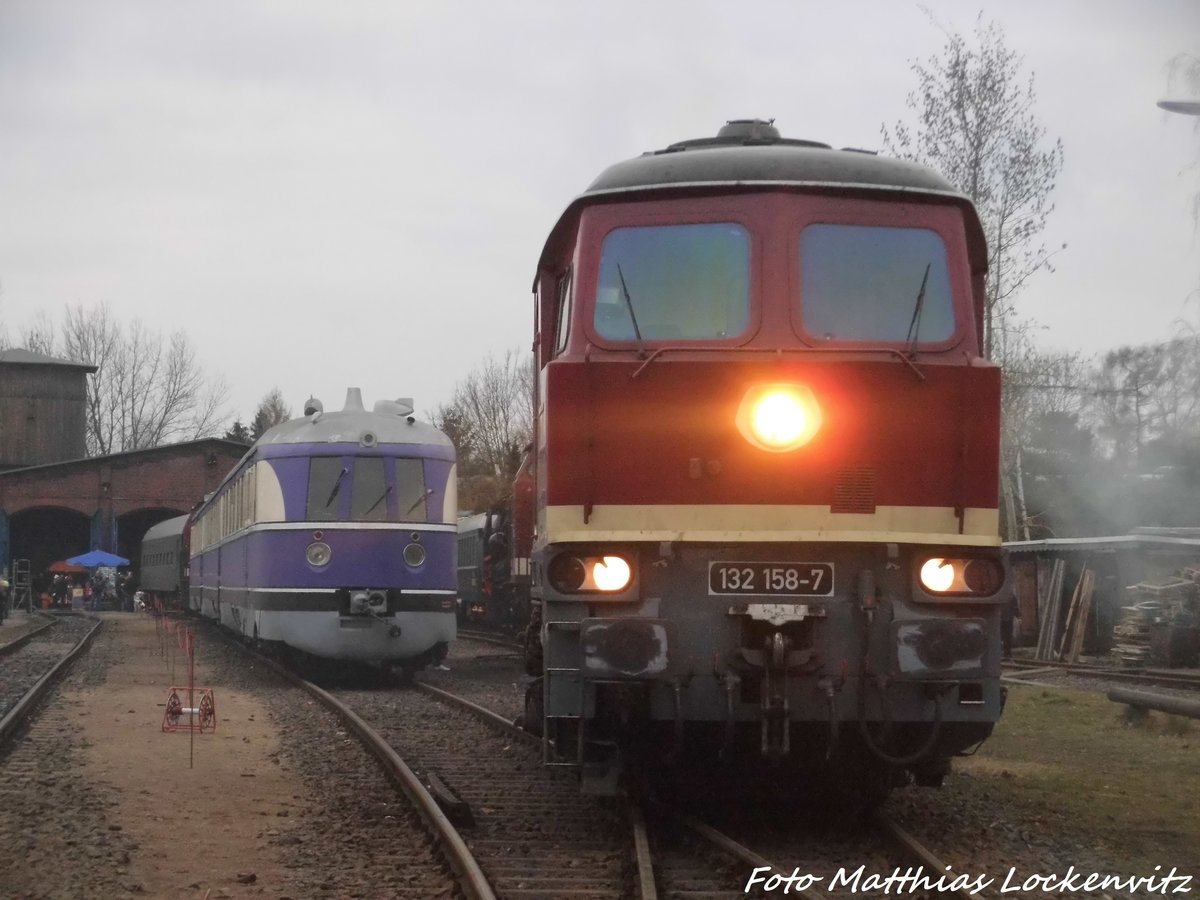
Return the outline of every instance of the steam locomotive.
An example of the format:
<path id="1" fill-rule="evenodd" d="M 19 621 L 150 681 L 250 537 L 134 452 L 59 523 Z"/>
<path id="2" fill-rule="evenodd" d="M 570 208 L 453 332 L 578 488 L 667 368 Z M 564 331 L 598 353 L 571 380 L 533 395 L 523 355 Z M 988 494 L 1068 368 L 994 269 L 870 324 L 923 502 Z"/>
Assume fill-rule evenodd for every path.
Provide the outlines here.
<path id="1" fill-rule="evenodd" d="M 921 165 L 783 136 L 768 120 L 736 120 L 712 137 L 683 141 L 611 166 L 568 206 L 546 240 L 536 271 L 534 498 L 530 576 L 532 614 L 526 725 L 541 732 L 547 764 L 576 767 L 587 792 L 611 793 L 623 774 L 685 763 L 718 769 L 770 765 L 777 778 L 832 778 L 879 795 L 902 780 L 939 785 L 952 759 L 986 739 L 1001 713 L 999 614 L 1007 591 L 998 530 L 1000 371 L 982 356 L 986 247 L 977 212 L 943 177 Z"/>

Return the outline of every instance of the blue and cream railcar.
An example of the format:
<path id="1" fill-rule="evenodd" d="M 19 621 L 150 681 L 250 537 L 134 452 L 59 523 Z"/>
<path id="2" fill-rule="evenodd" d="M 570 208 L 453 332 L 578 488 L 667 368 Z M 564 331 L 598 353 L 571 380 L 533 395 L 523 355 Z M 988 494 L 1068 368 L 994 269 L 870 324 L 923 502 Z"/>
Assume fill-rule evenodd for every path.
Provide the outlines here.
<path id="1" fill-rule="evenodd" d="M 375 663 L 412 669 L 440 660 L 456 632 L 456 482 L 454 446 L 444 433 L 411 417 L 411 401 L 380 401 L 371 412 L 364 410 L 358 389 L 350 389 L 343 411 L 325 413 L 315 400 L 306 405 L 305 416 L 269 429 L 195 514 L 191 530 L 190 605 L 195 610 L 250 639 L 277 642 L 318 657 Z"/>

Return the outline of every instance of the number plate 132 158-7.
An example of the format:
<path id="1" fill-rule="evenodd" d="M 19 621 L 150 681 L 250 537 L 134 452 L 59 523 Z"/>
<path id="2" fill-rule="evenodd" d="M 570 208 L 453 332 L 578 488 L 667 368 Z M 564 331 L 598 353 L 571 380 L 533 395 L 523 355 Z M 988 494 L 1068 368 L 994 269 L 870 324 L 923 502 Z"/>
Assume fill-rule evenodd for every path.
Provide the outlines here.
<path id="1" fill-rule="evenodd" d="M 714 561 L 709 563 L 709 595 L 832 596 L 834 567 L 832 563 L 750 562 L 741 561 L 735 562 Z"/>

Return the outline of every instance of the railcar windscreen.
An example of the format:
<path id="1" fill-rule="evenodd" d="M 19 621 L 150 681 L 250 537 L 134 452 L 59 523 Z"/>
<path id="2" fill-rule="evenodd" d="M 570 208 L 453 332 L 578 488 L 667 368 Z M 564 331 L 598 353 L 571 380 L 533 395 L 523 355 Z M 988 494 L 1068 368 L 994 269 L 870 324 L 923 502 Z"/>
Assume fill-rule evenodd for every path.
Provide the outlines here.
<path id="1" fill-rule="evenodd" d="M 340 497 L 349 494 L 349 521 L 382 521 L 423 522 L 427 520 L 427 497 L 423 461 L 419 458 L 398 458 L 391 460 L 381 457 L 314 457 L 310 460 L 307 501 L 307 519 L 315 521 L 332 521 L 342 518 Z M 394 470 L 389 473 L 388 469 L 394 462 Z"/>
<path id="2" fill-rule="evenodd" d="M 734 223 L 716 223 L 616 228 L 603 241 L 593 325 L 599 336 L 614 340 L 715 340 L 738 337 L 746 331 L 749 321 L 749 236 L 745 229 Z"/>
<path id="3" fill-rule="evenodd" d="M 397 499 L 398 521 L 423 522 L 427 517 L 426 504 L 427 492 L 425 483 L 423 461 L 416 458 L 396 458 L 395 463 L 395 480 Z"/>
<path id="4" fill-rule="evenodd" d="M 814 337 L 837 341 L 900 342 L 918 344 L 941 343 L 956 333 L 945 246 L 940 236 L 933 230 L 918 228 L 813 224 L 803 229 L 799 239 L 800 279 L 800 318 L 805 332 Z"/>
<path id="5" fill-rule="evenodd" d="M 387 502 L 388 495 L 391 491 L 385 480 L 385 460 L 380 457 L 363 457 L 355 460 L 351 497 L 350 518 L 354 521 L 386 521 L 388 508 Z"/>
<path id="6" fill-rule="evenodd" d="M 310 461 L 307 502 L 307 519 L 315 521 L 329 521 L 338 519 L 339 499 L 340 492 L 349 473 L 343 462 L 341 457 L 313 457 Z"/>

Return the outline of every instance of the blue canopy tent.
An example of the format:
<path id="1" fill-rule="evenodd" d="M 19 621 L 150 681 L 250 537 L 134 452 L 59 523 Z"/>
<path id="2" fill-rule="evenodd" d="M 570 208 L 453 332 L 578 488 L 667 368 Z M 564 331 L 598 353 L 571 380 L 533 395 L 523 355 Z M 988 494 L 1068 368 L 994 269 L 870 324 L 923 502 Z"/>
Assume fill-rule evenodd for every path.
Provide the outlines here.
<path id="1" fill-rule="evenodd" d="M 116 567 L 129 565 L 129 560 L 120 556 L 100 550 L 93 550 L 84 554 L 69 558 L 66 562 L 77 565 L 84 566 L 90 569 L 101 567 Z"/>

